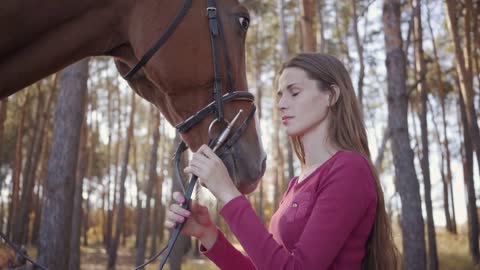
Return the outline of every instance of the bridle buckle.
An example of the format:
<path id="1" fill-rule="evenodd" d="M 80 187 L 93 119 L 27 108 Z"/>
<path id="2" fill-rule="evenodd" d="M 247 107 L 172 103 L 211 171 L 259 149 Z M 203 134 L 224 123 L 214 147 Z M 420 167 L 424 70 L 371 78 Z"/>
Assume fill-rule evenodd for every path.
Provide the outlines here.
<path id="1" fill-rule="evenodd" d="M 217 8 L 215 7 L 208 7 L 206 8 L 207 12 L 210 12 L 211 11 L 216 13 Z"/>
<path id="2" fill-rule="evenodd" d="M 216 17 L 217 13 L 217 8 L 215 7 L 208 7 L 206 8 L 207 16 L 210 20 L 211 19 Z"/>

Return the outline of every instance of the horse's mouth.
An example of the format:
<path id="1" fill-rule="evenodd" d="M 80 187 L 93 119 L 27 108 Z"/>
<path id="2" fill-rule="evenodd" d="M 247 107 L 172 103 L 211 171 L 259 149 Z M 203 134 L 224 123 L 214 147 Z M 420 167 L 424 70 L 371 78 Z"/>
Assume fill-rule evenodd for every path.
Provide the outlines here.
<path id="1" fill-rule="evenodd" d="M 229 148 L 224 151 L 220 157 L 224 162 L 228 166 L 226 166 L 230 176 L 233 182 L 238 189 L 239 185 L 238 187 L 239 182 L 237 172 L 237 163 L 235 157 L 236 156 L 232 153 L 231 148 Z"/>
<path id="2" fill-rule="evenodd" d="M 242 158 L 236 157 L 234 148 L 229 148 L 219 155 L 221 159 L 222 159 L 226 166 L 233 183 L 242 194 L 248 194 L 254 191 L 258 184 L 260 177 L 254 178 L 258 176 L 255 173 L 251 174 L 249 170 L 252 170 L 247 168 L 243 172 L 238 169 L 245 164 L 239 164 L 242 162 Z M 265 159 L 262 163 L 262 169 L 261 176 L 265 170 Z"/>

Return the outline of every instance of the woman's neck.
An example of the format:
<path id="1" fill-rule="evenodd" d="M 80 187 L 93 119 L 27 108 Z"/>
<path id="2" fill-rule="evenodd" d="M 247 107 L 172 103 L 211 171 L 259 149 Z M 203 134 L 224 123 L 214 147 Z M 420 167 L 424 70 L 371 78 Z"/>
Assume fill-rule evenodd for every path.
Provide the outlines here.
<path id="1" fill-rule="evenodd" d="M 308 131 L 302 136 L 301 141 L 304 147 L 305 155 L 305 163 L 303 167 L 308 168 L 322 163 L 336 153 L 338 149 L 331 140 L 328 136 L 328 131 L 327 129 L 328 123 L 329 122 L 325 121 L 313 129 Z"/>
<path id="2" fill-rule="evenodd" d="M 313 130 L 311 130 L 302 136 L 301 141 L 303 145 L 305 154 L 305 163 L 301 169 L 301 174 L 298 180 L 299 183 L 314 170 L 334 155 L 338 151 L 338 147 L 336 147 L 328 137 L 328 134 L 326 126 L 328 126 L 326 122 L 322 123 Z"/>

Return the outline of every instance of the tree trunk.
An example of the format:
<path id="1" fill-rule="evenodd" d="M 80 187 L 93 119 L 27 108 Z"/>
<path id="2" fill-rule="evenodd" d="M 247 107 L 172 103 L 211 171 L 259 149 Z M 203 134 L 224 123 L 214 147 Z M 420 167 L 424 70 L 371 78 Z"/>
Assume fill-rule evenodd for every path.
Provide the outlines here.
<path id="1" fill-rule="evenodd" d="M 5 121 L 7 117 L 8 98 L 4 98 L 6 99 L 0 101 L 0 142 L 3 142 L 4 126 Z M 1 158 L 2 148 L 2 144 L 0 144 L 0 156 Z"/>
<path id="2" fill-rule="evenodd" d="M 50 150 L 50 139 L 46 136 L 44 136 L 43 149 L 41 157 L 41 161 L 40 170 L 37 183 L 37 190 L 35 196 L 36 197 L 35 210 L 32 235 L 32 243 L 37 246 L 39 237 L 41 217 L 44 203 L 45 181 L 47 175 L 48 169 L 48 160 L 50 153 L 49 148 Z"/>
<path id="3" fill-rule="evenodd" d="M 70 244 L 69 270 L 80 270 L 80 247 L 81 243 L 80 238 L 82 225 L 82 214 L 83 216 L 82 205 L 83 185 L 87 162 L 88 154 L 87 148 L 87 144 L 89 140 L 87 124 L 85 117 L 82 122 L 83 124 L 81 134 L 80 143 L 80 147 L 78 155 L 78 160 L 76 169 L 75 184 L 75 191 L 73 199 L 74 203 L 73 207 L 72 220 L 72 230 Z M 88 104 L 88 97 L 87 102 Z"/>
<path id="4" fill-rule="evenodd" d="M 119 182 L 118 175 L 119 169 L 120 147 L 121 141 L 119 138 L 123 138 L 122 134 L 123 130 L 122 126 L 121 107 L 121 100 L 119 92 L 119 88 L 115 89 L 115 93 L 117 96 L 117 106 L 116 108 L 118 124 L 117 133 L 117 141 L 115 145 L 114 158 L 113 187 L 113 197 L 110 208 L 108 216 L 109 220 L 108 229 L 108 239 L 110 240 L 108 245 L 109 249 L 112 243 L 114 242 L 112 238 L 114 233 L 113 231 L 114 225 L 113 226 L 115 213 L 117 213 L 117 217 L 118 219 L 117 206 L 117 194 L 119 186 Z M 110 191 L 112 190 L 110 187 Z"/>
<path id="5" fill-rule="evenodd" d="M 443 76 L 439 61 L 433 28 L 431 25 L 430 10 L 427 8 L 427 20 L 430 33 L 431 37 L 434 56 L 434 61 L 435 73 L 437 77 L 438 82 L 439 100 L 441 107 L 443 134 L 443 143 L 440 138 L 440 133 L 438 130 L 438 142 L 443 146 L 443 150 L 441 150 L 441 156 L 442 160 L 441 167 L 441 173 L 443 185 L 444 201 L 444 207 L 446 222 L 446 226 L 448 231 L 452 233 L 455 231 L 454 228 L 453 221 L 450 214 L 449 191 L 449 186 L 452 180 L 451 162 L 450 155 L 449 145 L 447 133 L 447 126 L 446 115 L 445 100 L 447 96 L 443 79 Z M 429 6 L 429 1 L 427 0 L 427 7 Z M 453 207 L 453 199 L 452 201 L 452 209 Z M 437 125 L 434 126 L 438 129 Z"/>
<path id="6" fill-rule="evenodd" d="M 49 211 L 42 211 L 38 255 L 38 263 L 50 269 L 68 269 L 69 253 L 73 203 L 75 174 L 78 156 L 78 151 L 80 140 L 80 133 L 84 111 L 84 105 L 87 87 L 88 71 L 88 60 L 83 60 L 63 70 L 60 80 L 60 90 L 55 113 L 55 126 L 46 182 L 45 199 L 45 208 Z"/>
<path id="7" fill-rule="evenodd" d="M 421 158 L 420 160 L 424 186 L 425 205 L 427 217 L 428 249 L 428 270 L 438 270 L 438 260 L 435 227 L 433 216 L 433 211 L 431 193 L 430 166 L 429 155 L 429 146 L 427 117 L 428 111 L 427 105 L 428 99 L 428 94 L 427 92 L 429 88 L 426 81 L 426 75 L 427 71 L 424 57 L 423 44 L 423 33 L 421 17 L 421 0 L 413 0 L 413 6 L 415 15 L 414 20 L 414 34 L 416 40 L 414 44 L 415 58 L 416 80 L 420 83 L 416 84 L 420 94 L 420 116 L 419 114 L 421 131 Z"/>
<path id="8" fill-rule="evenodd" d="M 317 12 L 318 20 L 318 30 L 319 40 L 317 46 L 317 48 L 318 52 L 322 53 L 326 53 L 326 48 L 324 30 L 325 27 L 323 17 L 323 12 L 325 4 L 325 0 L 317 0 L 316 3 Z"/>
<path id="9" fill-rule="evenodd" d="M 32 128 L 33 136 L 31 139 L 31 143 L 28 144 L 25 165 L 23 169 L 21 194 L 19 214 L 16 216 L 15 225 L 13 232 L 13 241 L 19 243 L 23 244 L 27 242 L 28 233 L 29 225 L 28 227 L 29 221 L 30 211 L 32 207 L 32 202 L 34 185 L 34 171 L 36 171 L 36 164 L 33 164 L 34 156 L 37 156 L 41 147 L 40 135 L 41 131 L 39 128 L 39 123 L 38 119 L 34 119 Z M 44 104 L 44 93 L 40 91 L 37 101 L 36 111 L 35 115 L 41 115 Z"/>
<path id="10" fill-rule="evenodd" d="M 111 151 L 113 126 L 112 113 L 112 89 L 107 89 L 108 93 L 107 94 L 107 113 L 108 131 L 107 152 L 106 157 L 108 169 L 107 172 L 107 181 L 106 188 L 103 201 L 105 213 L 104 234 L 103 241 L 107 251 L 111 242 L 111 237 L 112 217 L 110 214 L 110 210 L 111 206 L 110 201 L 110 192 L 111 188 L 110 187 L 112 175 L 111 172 Z"/>
<path id="11" fill-rule="evenodd" d="M 164 177 L 164 172 L 163 174 L 164 166 L 164 157 L 165 153 L 164 150 L 165 146 L 164 145 L 166 141 L 164 138 L 164 124 L 160 123 L 161 130 L 160 135 L 161 138 L 159 144 L 160 151 L 159 154 L 159 162 L 158 162 L 159 173 L 158 177 L 155 182 L 154 187 L 154 194 L 155 202 L 153 212 L 152 227 L 151 246 L 150 254 L 152 256 L 157 253 L 157 243 L 159 239 L 160 233 L 158 232 L 163 231 L 163 221 L 161 220 L 162 202 L 163 183 Z M 161 238 L 160 242 L 163 240 Z"/>
<path id="12" fill-rule="evenodd" d="M 469 126 L 467 118 L 468 113 L 466 107 L 464 98 L 461 92 L 459 90 L 460 97 L 459 101 L 460 105 L 462 125 L 463 129 L 464 147 L 464 158 L 462 159 L 464 175 L 465 193 L 467 196 L 467 212 L 468 232 L 469 250 L 473 263 L 477 264 L 480 262 L 479 249 L 479 231 L 478 216 L 476 204 L 475 189 L 473 173 L 473 147 L 471 137 L 468 133 L 468 128 Z"/>
<path id="13" fill-rule="evenodd" d="M 133 136 L 134 121 L 135 109 L 136 105 L 135 98 L 135 92 L 132 92 L 131 105 L 131 110 L 124 151 L 123 150 L 122 167 L 120 177 L 120 185 L 118 209 L 117 217 L 115 227 L 115 233 L 113 238 L 112 243 L 108 252 L 108 269 L 115 269 L 116 262 L 117 256 L 117 252 L 120 240 L 120 236 L 122 231 L 124 219 L 125 205 L 125 191 L 126 193 L 125 183 L 127 175 L 127 171 L 131 141 Z"/>
<path id="14" fill-rule="evenodd" d="M 359 32 L 358 29 L 358 25 L 357 0 L 351 0 L 351 4 L 353 9 L 353 26 L 355 41 L 355 43 L 358 55 L 360 67 L 359 68 L 357 88 L 357 95 L 361 109 L 361 110 L 363 114 L 363 88 L 365 72 L 364 54 L 364 50 L 362 42 L 360 38 Z"/>
<path id="15" fill-rule="evenodd" d="M 160 116 L 159 112 L 153 112 L 150 114 L 154 116 L 153 122 L 152 143 L 150 151 L 150 155 L 149 174 L 148 180 L 144 188 L 144 192 L 146 196 L 146 201 L 145 208 L 142 213 L 138 230 L 139 230 L 139 238 L 137 250 L 136 255 L 136 265 L 140 265 L 144 263 L 145 256 L 146 250 L 146 246 L 148 237 L 150 214 L 150 208 L 153 188 L 154 190 L 154 185 L 158 178 L 157 171 L 158 152 L 160 136 Z"/>
<path id="16" fill-rule="evenodd" d="M 408 101 L 406 85 L 406 59 L 404 51 L 402 49 L 402 41 L 400 23 L 400 0 L 384 0 L 383 9 L 383 23 L 385 34 L 385 42 L 387 55 L 386 60 L 388 88 L 388 125 L 391 132 L 391 140 L 392 152 L 395 169 L 396 185 L 399 192 L 402 204 L 402 226 L 404 265 L 404 269 L 415 270 L 424 270 L 426 267 L 425 259 L 426 260 L 424 225 L 421 208 L 421 203 L 418 180 L 415 171 L 413 161 L 414 155 L 409 143 L 408 124 L 407 112 L 408 108 Z"/>
<path id="17" fill-rule="evenodd" d="M 465 32 L 465 42 L 462 47 L 460 35 L 458 31 L 463 28 L 458 25 L 458 18 L 456 12 L 456 5 L 458 5 L 458 1 L 448 0 L 446 2 L 447 24 L 454 45 L 456 61 L 456 68 L 460 82 L 460 90 L 463 96 L 466 112 L 466 118 L 468 125 L 468 133 L 471 138 L 472 146 L 476 153 L 477 159 L 477 164 L 480 170 L 480 133 L 477 121 L 476 111 L 474 105 L 474 100 L 472 54 L 471 38 L 470 36 L 472 32 L 471 25 L 471 7 L 472 5 L 471 0 L 466 0 L 465 4 L 467 8 L 465 8 L 465 21 L 463 29 Z M 478 32 L 478 29 L 473 30 Z M 480 257 L 478 253 L 476 256 Z M 463 46 L 464 50 L 462 51 Z"/>
<path id="18" fill-rule="evenodd" d="M 90 207 L 90 193 L 93 191 L 89 190 L 88 189 L 87 196 L 85 203 L 85 211 L 83 221 L 83 244 L 84 246 L 88 246 L 89 245 L 88 238 L 89 223 Z M 91 162 L 91 161 L 92 160 L 88 161 Z"/>
<path id="19" fill-rule="evenodd" d="M 377 151 L 377 156 L 375 160 L 374 165 L 379 172 L 380 175 L 383 170 L 382 165 L 382 164 L 384 157 L 385 152 L 388 140 L 389 140 L 391 136 L 389 127 L 387 126 L 384 131 L 381 143 Z"/>
<path id="20" fill-rule="evenodd" d="M 21 106 L 21 114 L 19 124 L 18 124 L 16 137 L 17 137 L 15 149 L 15 157 L 13 166 L 12 187 L 11 204 L 10 202 L 9 210 L 7 226 L 7 233 L 13 241 L 14 237 L 13 234 L 15 234 L 15 228 L 17 225 L 16 221 L 18 213 L 19 204 L 20 188 L 20 176 L 22 168 L 22 163 L 23 157 L 22 150 L 22 146 L 24 127 L 24 122 L 28 107 L 27 105 L 29 101 L 29 94 L 27 93 L 25 97 L 25 100 Z"/>
<path id="21" fill-rule="evenodd" d="M 50 109 L 53 99 L 54 91 L 50 91 L 48 99 L 46 104 L 44 104 L 44 94 L 41 93 L 38 100 L 38 104 L 36 114 L 38 118 L 34 119 L 33 132 L 34 132 L 32 142 L 28 148 L 27 157 L 24 170 L 22 186 L 21 202 L 22 202 L 16 222 L 16 231 L 14 234 L 14 241 L 20 243 L 26 243 L 30 241 L 28 240 L 29 233 L 30 215 L 33 209 L 33 205 L 34 191 L 36 175 L 44 141 L 45 128 L 48 121 Z"/>
<path id="22" fill-rule="evenodd" d="M 137 145 L 135 141 L 132 143 L 133 159 L 133 169 L 135 173 L 136 193 L 136 213 L 137 229 L 135 239 L 135 248 L 138 248 L 140 236 L 139 237 L 140 229 L 139 231 L 141 216 L 142 218 L 142 211 L 143 211 L 142 207 L 141 192 L 141 187 L 143 182 L 143 180 L 141 184 L 138 171 L 137 152 Z M 146 138 L 147 138 L 151 137 L 147 135 Z"/>
<path id="23" fill-rule="evenodd" d="M 445 160 L 446 160 L 441 137 L 439 127 L 439 126 L 433 116 L 433 125 L 435 132 L 434 132 L 436 140 L 440 147 L 441 160 L 439 165 L 440 169 L 440 174 L 442 182 L 443 192 L 443 206 L 446 223 L 446 227 L 447 231 L 452 232 L 452 221 L 450 211 L 449 191 L 449 187 L 446 172 Z M 433 109 L 430 104 L 431 114 L 435 116 L 435 112 Z M 444 100 L 440 100 L 439 99 L 440 103 L 444 103 Z M 444 107 L 441 109 L 444 110 Z"/>
<path id="24" fill-rule="evenodd" d="M 302 31 L 302 39 L 303 51 L 308 52 L 312 52 L 316 50 L 316 36 L 314 24 L 315 20 L 315 0 L 302 0 L 302 17 L 301 21 Z"/>

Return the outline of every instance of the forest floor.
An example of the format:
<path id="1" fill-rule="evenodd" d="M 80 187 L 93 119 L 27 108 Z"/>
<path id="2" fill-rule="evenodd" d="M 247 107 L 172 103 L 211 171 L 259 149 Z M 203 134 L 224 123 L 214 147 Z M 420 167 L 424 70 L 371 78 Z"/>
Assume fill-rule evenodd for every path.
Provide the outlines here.
<path id="1" fill-rule="evenodd" d="M 82 247 L 81 270 L 105 270 L 108 257 L 104 248 L 98 247 L 96 248 Z M 202 256 L 201 258 L 195 258 L 188 254 L 182 266 L 182 270 L 192 270 L 196 269 L 201 270 L 214 270 L 218 268 L 206 258 Z M 118 252 L 117 265 L 116 270 L 134 270 L 134 251 L 130 248 L 120 247 Z M 147 270 L 156 270 L 160 259 L 157 259 L 154 263 L 144 268 Z M 164 269 L 168 270 L 169 268 L 167 263 Z"/>
<path id="2" fill-rule="evenodd" d="M 467 234 L 465 229 L 460 229 L 459 235 L 453 235 L 440 228 L 437 231 L 437 238 L 438 256 L 440 263 L 440 270 L 480 270 L 480 265 L 473 266 L 470 260 L 468 249 Z M 86 247 L 82 246 L 81 251 L 81 262 L 82 260 L 81 270 L 106 270 L 107 255 L 104 248 L 100 245 Z M 182 270 L 211 270 L 218 269 L 214 264 L 204 257 L 196 258 L 195 256 L 188 254 L 183 265 Z M 116 270 L 133 270 L 134 253 L 132 248 L 124 247 L 120 247 L 118 253 L 118 258 Z M 399 247 L 401 244 L 401 235 L 395 234 L 395 241 Z M 156 263 L 146 268 L 148 270 L 155 270 L 158 265 L 158 259 Z M 35 257 L 37 251 L 33 248 L 29 248 L 29 254 Z M 168 263 L 165 269 L 168 270 Z"/>
<path id="3" fill-rule="evenodd" d="M 469 258 L 467 233 L 463 228 L 458 235 L 453 235 L 440 228 L 437 231 L 437 237 L 438 257 L 440 261 L 440 270 L 480 270 L 480 265 L 473 266 Z M 104 249 L 87 248 L 82 247 L 82 270 L 105 270 L 107 256 Z M 183 265 L 182 270 L 208 270 L 219 269 L 204 257 L 196 258 L 192 255 L 188 255 Z M 132 249 L 120 248 L 119 253 L 119 258 L 117 270 L 132 270 L 133 266 L 132 262 L 134 261 Z M 398 245 L 401 241 L 401 236 L 397 233 L 395 239 Z M 155 270 L 159 262 L 150 267 L 147 267 L 147 270 Z"/>

